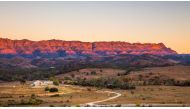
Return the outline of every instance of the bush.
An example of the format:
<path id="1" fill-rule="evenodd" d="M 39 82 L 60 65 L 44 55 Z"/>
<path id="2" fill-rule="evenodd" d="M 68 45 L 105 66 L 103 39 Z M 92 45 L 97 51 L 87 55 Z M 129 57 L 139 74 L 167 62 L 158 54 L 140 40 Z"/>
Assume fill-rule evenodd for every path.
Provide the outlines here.
<path id="1" fill-rule="evenodd" d="M 140 103 L 139 105 L 137 102 L 136 107 L 140 107 Z"/>
<path id="2" fill-rule="evenodd" d="M 87 91 L 91 91 L 91 88 L 87 88 Z"/>
<path id="3" fill-rule="evenodd" d="M 50 87 L 49 92 L 58 92 L 58 88 L 51 88 Z"/>
<path id="4" fill-rule="evenodd" d="M 41 104 L 43 101 L 42 100 L 30 98 L 28 104 L 37 105 Z"/>
<path id="5" fill-rule="evenodd" d="M 76 107 L 80 107 L 80 105 L 76 105 Z"/>
<path id="6" fill-rule="evenodd" d="M 134 91 L 131 91 L 132 96 L 134 93 Z"/>
<path id="7" fill-rule="evenodd" d="M 20 81 L 20 84 L 24 85 L 26 82 L 26 80 L 22 79 L 18 81 Z"/>
<path id="8" fill-rule="evenodd" d="M 11 105 L 15 105 L 16 103 L 16 101 L 14 100 L 8 100 L 8 103 L 6 104 Z"/>
<path id="9" fill-rule="evenodd" d="M 121 74 L 119 73 L 117 73 L 117 76 L 121 76 Z"/>
<path id="10" fill-rule="evenodd" d="M 67 76 L 63 78 L 65 79 L 63 80 L 73 80 L 69 77 Z"/>
<path id="11" fill-rule="evenodd" d="M 130 69 L 127 69 L 124 74 L 125 75 L 131 74 L 129 73 L 133 70 Z"/>
<path id="12" fill-rule="evenodd" d="M 66 100 L 67 103 L 71 102 L 69 101 L 71 100 Z"/>
<path id="13" fill-rule="evenodd" d="M 44 91 L 45 89 L 45 91 L 49 91 L 49 87 L 45 87 Z"/>
<path id="14" fill-rule="evenodd" d="M 54 85 L 58 86 L 59 84 L 59 80 L 57 79 L 56 78 L 53 82 Z"/>
<path id="15" fill-rule="evenodd" d="M 21 99 L 20 103 L 18 104 L 21 105 L 38 105 L 42 103 L 43 101 L 39 99 L 36 98 L 35 94 L 32 94 L 30 98 L 27 100 Z"/>
<path id="16" fill-rule="evenodd" d="M 183 81 L 175 81 L 174 85 L 177 86 L 190 86 L 190 80 L 187 80 Z"/>
<path id="17" fill-rule="evenodd" d="M 58 94 L 54 94 L 56 95 L 52 95 L 49 97 L 59 97 L 61 95 Z"/>
<path id="18" fill-rule="evenodd" d="M 75 74 L 71 74 L 71 77 L 74 78 L 75 78 Z"/>
<path id="19" fill-rule="evenodd" d="M 56 107 L 53 105 L 49 105 L 49 107 Z"/>
<path id="20" fill-rule="evenodd" d="M 121 104 L 118 104 L 114 107 L 121 107 Z"/>
<path id="21" fill-rule="evenodd" d="M 34 95 L 33 93 L 31 96 L 32 99 L 35 99 L 36 97 L 35 93 Z"/>
<path id="22" fill-rule="evenodd" d="M 91 75 L 96 75 L 96 73 L 97 72 L 93 71 L 92 70 Z"/>

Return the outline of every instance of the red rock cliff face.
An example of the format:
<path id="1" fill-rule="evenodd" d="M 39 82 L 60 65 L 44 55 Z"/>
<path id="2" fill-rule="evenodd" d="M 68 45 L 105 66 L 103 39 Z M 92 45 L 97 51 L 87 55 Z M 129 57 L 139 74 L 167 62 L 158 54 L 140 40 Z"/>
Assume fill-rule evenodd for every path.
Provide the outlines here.
<path id="1" fill-rule="evenodd" d="M 78 53 L 85 54 L 90 54 L 95 55 L 101 53 L 109 55 L 123 54 L 155 54 L 162 55 L 175 54 L 177 53 L 169 48 L 168 48 L 162 43 L 155 44 L 149 43 L 142 44 L 140 43 L 133 43 L 133 44 L 125 42 L 88 42 L 72 41 L 52 40 L 35 41 L 25 40 L 12 40 L 8 39 L 0 38 L 0 54 L 32 54 L 37 50 L 41 52 L 42 53 L 55 53 L 59 51 L 64 51 L 68 54 L 74 54 Z"/>

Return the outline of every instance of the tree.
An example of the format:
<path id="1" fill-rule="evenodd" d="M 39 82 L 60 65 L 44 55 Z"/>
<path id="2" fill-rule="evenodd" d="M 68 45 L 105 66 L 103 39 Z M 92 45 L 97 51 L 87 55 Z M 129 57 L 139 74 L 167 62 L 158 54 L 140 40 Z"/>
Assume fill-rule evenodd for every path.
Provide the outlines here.
<path id="1" fill-rule="evenodd" d="M 50 87 L 49 92 L 58 92 L 58 88 L 51 88 Z"/>
<path id="2" fill-rule="evenodd" d="M 143 75 L 140 74 L 138 77 L 139 81 L 142 81 Z"/>
<path id="3" fill-rule="evenodd" d="M 36 98 L 36 95 L 35 94 L 31 94 L 31 98 L 34 99 Z"/>
<path id="4" fill-rule="evenodd" d="M 58 86 L 59 84 L 59 80 L 57 79 L 56 78 L 53 82 L 54 85 Z"/>
<path id="5" fill-rule="evenodd" d="M 23 86 L 26 82 L 26 80 L 22 79 L 20 81 L 21 86 L 22 84 Z"/>
<path id="6" fill-rule="evenodd" d="M 74 78 L 75 76 L 75 74 L 71 74 L 71 77 Z"/>
<path id="7" fill-rule="evenodd" d="M 92 70 L 91 75 L 96 75 L 96 73 L 97 72 L 93 71 Z"/>
<path id="8" fill-rule="evenodd" d="M 63 80 L 73 80 L 69 77 L 67 76 L 63 78 L 65 79 Z"/>
<path id="9" fill-rule="evenodd" d="M 55 85 L 59 85 L 59 80 L 58 79 L 54 77 L 50 77 L 49 80 L 54 82 L 52 83 Z"/>
<path id="10" fill-rule="evenodd" d="M 133 70 L 130 69 L 127 69 L 124 74 L 125 75 L 131 74 L 129 73 Z"/>

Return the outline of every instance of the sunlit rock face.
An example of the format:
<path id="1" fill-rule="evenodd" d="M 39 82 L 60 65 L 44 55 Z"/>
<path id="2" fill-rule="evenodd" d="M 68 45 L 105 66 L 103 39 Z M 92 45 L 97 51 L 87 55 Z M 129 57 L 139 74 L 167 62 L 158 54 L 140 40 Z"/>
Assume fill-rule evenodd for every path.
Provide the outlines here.
<path id="1" fill-rule="evenodd" d="M 31 41 L 26 39 L 22 40 L 13 40 L 2 38 L 0 38 L 0 54 L 6 54 L 25 55 L 31 55 L 50 54 L 55 54 L 59 56 L 72 55 L 110 55 L 129 54 L 139 55 L 142 54 L 147 54 L 164 55 L 177 54 L 176 51 L 172 50 L 173 49 L 168 48 L 162 43 L 154 44 L 156 43 L 145 43 L 143 44 L 139 43 L 117 42 L 88 42 L 72 41 L 52 40 L 35 41 Z"/>

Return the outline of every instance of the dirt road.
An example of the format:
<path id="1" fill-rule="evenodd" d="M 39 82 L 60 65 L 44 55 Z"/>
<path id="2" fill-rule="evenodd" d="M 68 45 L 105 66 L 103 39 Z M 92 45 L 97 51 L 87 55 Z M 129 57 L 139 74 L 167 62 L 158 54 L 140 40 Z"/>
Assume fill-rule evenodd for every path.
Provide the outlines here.
<path id="1" fill-rule="evenodd" d="M 100 91 L 104 93 L 117 94 L 115 96 L 107 98 L 107 99 L 95 101 L 87 103 L 86 103 L 83 105 L 90 106 L 98 106 L 97 103 L 99 103 L 103 102 L 117 98 L 121 96 L 121 94 L 116 92 L 108 91 Z"/>

